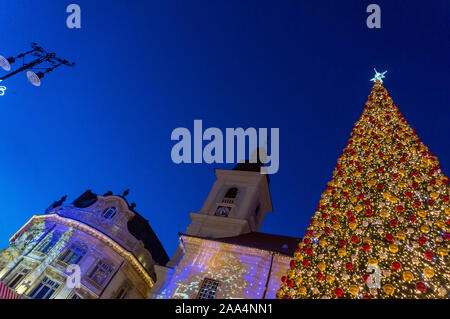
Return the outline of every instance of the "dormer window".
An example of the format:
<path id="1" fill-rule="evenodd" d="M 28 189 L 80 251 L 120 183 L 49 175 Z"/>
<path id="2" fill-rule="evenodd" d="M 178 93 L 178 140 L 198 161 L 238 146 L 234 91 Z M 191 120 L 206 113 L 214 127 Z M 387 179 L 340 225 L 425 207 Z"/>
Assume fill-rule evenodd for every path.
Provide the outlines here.
<path id="1" fill-rule="evenodd" d="M 106 209 L 103 213 L 103 218 L 106 219 L 110 219 L 114 217 L 117 212 L 117 208 L 115 207 L 110 207 Z"/>
<path id="2" fill-rule="evenodd" d="M 235 187 L 229 189 L 228 190 L 225 195 L 222 201 L 223 203 L 232 204 L 233 204 L 236 197 L 238 193 L 238 189 Z"/>

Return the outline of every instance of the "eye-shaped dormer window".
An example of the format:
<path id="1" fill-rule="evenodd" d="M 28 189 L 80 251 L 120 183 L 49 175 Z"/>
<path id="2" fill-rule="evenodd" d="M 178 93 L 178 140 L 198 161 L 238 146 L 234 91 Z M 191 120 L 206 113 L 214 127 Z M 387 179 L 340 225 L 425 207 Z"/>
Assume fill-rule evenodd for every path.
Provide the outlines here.
<path id="1" fill-rule="evenodd" d="M 117 208 L 115 207 L 110 207 L 108 208 L 104 211 L 102 216 L 103 216 L 104 219 L 110 219 L 114 217 L 117 212 Z"/>

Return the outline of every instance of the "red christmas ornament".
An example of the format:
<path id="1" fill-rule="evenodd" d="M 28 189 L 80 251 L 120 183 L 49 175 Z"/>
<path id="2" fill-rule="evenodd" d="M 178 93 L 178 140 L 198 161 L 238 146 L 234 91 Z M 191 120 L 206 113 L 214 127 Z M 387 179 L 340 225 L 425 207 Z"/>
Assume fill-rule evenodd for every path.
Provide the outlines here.
<path id="1" fill-rule="evenodd" d="M 286 299 L 290 299 L 292 298 L 288 295 L 283 295 L 283 297 L 281 298 Z"/>
<path id="2" fill-rule="evenodd" d="M 402 205 L 398 205 L 397 207 L 396 205 L 396 210 L 401 213 L 402 212 L 404 211 L 404 207 Z"/>
<path id="3" fill-rule="evenodd" d="M 385 238 L 388 242 L 392 242 L 394 239 L 393 235 L 391 234 L 387 234 L 385 237 Z"/>
<path id="4" fill-rule="evenodd" d="M 308 267 L 310 264 L 309 260 L 305 259 L 306 260 L 303 260 L 302 264 L 304 267 Z"/>
<path id="5" fill-rule="evenodd" d="M 405 193 L 405 197 L 408 198 L 412 198 L 412 195 L 414 195 L 410 192 L 408 191 Z"/>
<path id="6" fill-rule="evenodd" d="M 359 238 L 355 235 L 354 234 L 351 238 L 352 243 L 357 243 L 359 240 Z"/>
<path id="7" fill-rule="evenodd" d="M 373 211 L 371 209 L 367 209 L 366 211 L 366 215 L 370 217 L 371 216 L 373 215 Z"/>
<path id="8" fill-rule="evenodd" d="M 414 223 L 415 221 L 416 223 L 417 219 L 415 215 L 410 215 L 409 217 L 409 221 Z"/>
<path id="9" fill-rule="evenodd" d="M 381 191 L 382 189 L 383 191 L 384 185 L 380 184 L 379 184 L 377 185 L 377 189 Z"/>
<path id="10" fill-rule="evenodd" d="M 400 262 L 396 261 L 393 261 L 391 265 L 394 270 L 400 270 L 401 268 L 402 267 Z"/>
<path id="11" fill-rule="evenodd" d="M 346 269 L 349 270 L 353 270 L 354 269 L 354 265 L 350 262 L 347 262 L 346 265 Z"/>
<path id="12" fill-rule="evenodd" d="M 370 277 L 370 275 L 368 274 L 364 274 L 363 277 L 364 282 L 367 283 Z"/>
<path id="13" fill-rule="evenodd" d="M 290 261 L 290 266 L 291 268 L 295 268 L 296 266 L 296 262 L 293 260 Z"/>
<path id="14" fill-rule="evenodd" d="M 323 274 L 319 272 L 319 273 L 316 274 L 316 278 L 317 280 L 322 281 L 324 279 L 324 275 Z"/>
<path id="15" fill-rule="evenodd" d="M 418 291 L 423 292 L 425 292 L 427 289 L 426 284 L 422 282 L 417 282 L 415 285 L 415 287 Z"/>
<path id="16" fill-rule="evenodd" d="M 432 260 L 434 256 L 434 253 L 430 251 L 426 251 L 425 254 L 424 254 L 427 259 Z"/>
<path id="17" fill-rule="evenodd" d="M 288 280 L 286 283 L 288 287 L 292 288 L 294 286 L 294 282 L 292 280 Z"/>
<path id="18" fill-rule="evenodd" d="M 416 207 L 420 207 L 421 206 L 421 202 L 419 200 L 415 200 L 414 202 L 414 206 Z"/>
<path id="19" fill-rule="evenodd" d="M 339 246 L 344 247 L 346 246 L 346 241 L 345 240 L 341 240 L 338 242 Z"/>
<path id="20" fill-rule="evenodd" d="M 363 243 L 362 245 L 362 249 L 365 251 L 369 251 L 370 249 L 370 245 L 367 243 Z"/>
<path id="21" fill-rule="evenodd" d="M 284 284 L 287 280 L 287 277 L 286 276 L 282 276 L 281 279 L 281 280 Z"/>
<path id="22" fill-rule="evenodd" d="M 341 298 L 342 297 L 344 293 L 342 289 L 340 288 L 336 288 L 334 291 L 335 296 L 339 298 Z"/>
<path id="23" fill-rule="evenodd" d="M 395 219 L 391 220 L 390 223 L 391 227 L 397 227 L 398 225 L 398 221 Z"/>
<path id="24" fill-rule="evenodd" d="M 425 244 L 427 242 L 427 238 L 426 238 L 422 236 L 418 238 L 418 242 L 421 244 Z"/>

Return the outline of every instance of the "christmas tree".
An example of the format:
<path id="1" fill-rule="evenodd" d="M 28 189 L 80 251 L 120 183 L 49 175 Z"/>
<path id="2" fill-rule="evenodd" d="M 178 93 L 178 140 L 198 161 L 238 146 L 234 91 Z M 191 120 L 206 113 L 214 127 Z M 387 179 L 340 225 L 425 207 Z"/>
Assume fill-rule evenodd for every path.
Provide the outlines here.
<path id="1" fill-rule="evenodd" d="M 382 82 L 383 74 L 376 72 L 372 89 L 362 115 L 356 123 L 346 147 L 339 158 L 331 180 L 327 185 L 305 235 L 296 252 L 286 275 L 281 278 L 282 283 L 276 297 L 281 298 L 448 298 L 450 293 L 448 251 L 450 216 L 449 187 L 448 178 L 442 173 L 438 160 L 419 139 L 414 129 L 409 125 L 389 95 Z"/>

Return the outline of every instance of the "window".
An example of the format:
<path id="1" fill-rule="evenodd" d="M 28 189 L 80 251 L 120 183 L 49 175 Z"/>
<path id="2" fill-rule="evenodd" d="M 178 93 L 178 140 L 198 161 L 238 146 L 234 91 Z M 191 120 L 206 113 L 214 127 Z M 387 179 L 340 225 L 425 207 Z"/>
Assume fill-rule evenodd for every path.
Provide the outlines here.
<path id="1" fill-rule="evenodd" d="M 222 198 L 222 203 L 233 204 L 237 195 L 238 191 L 238 189 L 234 187 L 229 189 L 228 190 L 225 195 L 223 199 Z"/>
<path id="2" fill-rule="evenodd" d="M 119 290 L 114 298 L 115 299 L 125 299 L 128 294 L 129 290 L 130 290 L 128 285 L 126 284 L 119 289 Z"/>
<path id="3" fill-rule="evenodd" d="M 37 285 L 29 296 L 30 297 L 34 299 L 50 299 L 55 292 L 60 286 L 60 284 L 50 279 L 49 279 L 46 275 L 38 285 Z"/>
<path id="4" fill-rule="evenodd" d="M 13 276 L 9 282 L 8 285 L 10 288 L 15 289 L 25 276 L 29 273 L 29 269 L 25 269 L 23 268 Z"/>
<path id="5" fill-rule="evenodd" d="M 77 294 L 73 294 L 73 295 L 70 299 L 76 300 L 83 299 L 82 297 Z"/>
<path id="6" fill-rule="evenodd" d="M 50 235 L 49 237 L 45 238 L 39 246 L 38 245 L 37 251 L 41 253 L 46 254 L 51 250 L 57 241 L 56 236 L 54 235 Z"/>
<path id="7" fill-rule="evenodd" d="M 200 289 L 197 300 L 198 299 L 214 299 L 214 298 L 219 282 L 214 280 L 208 279 L 204 279 L 204 280 Z"/>
<path id="8" fill-rule="evenodd" d="M 69 249 L 68 249 L 61 255 L 60 260 L 61 261 L 69 265 L 72 264 L 78 264 L 81 260 L 86 254 L 87 250 L 80 246 L 75 244 L 72 244 Z"/>
<path id="9" fill-rule="evenodd" d="M 103 261 L 99 261 L 96 265 L 91 272 L 88 277 L 97 284 L 101 286 L 103 286 L 108 278 L 112 272 L 113 269 L 110 265 Z"/>
<path id="10" fill-rule="evenodd" d="M 238 189 L 234 187 L 232 188 L 230 188 L 225 195 L 225 198 L 234 198 L 232 199 L 236 198 L 238 191 Z"/>
<path id="11" fill-rule="evenodd" d="M 106 209 L 103 213 L 103 218 L 106 219 L 110 219 L 114 217 L 117 211 L 117 208 L 115 207 L 110 207 Z"/>

